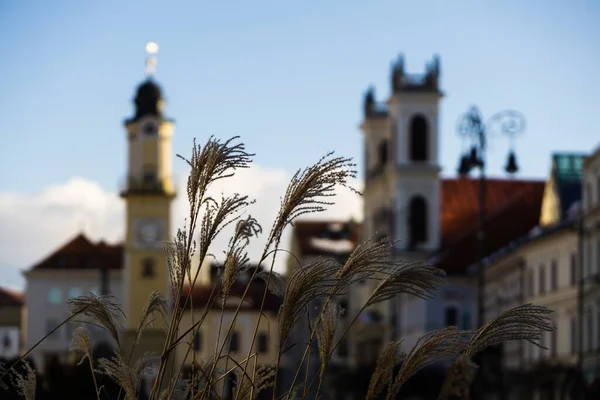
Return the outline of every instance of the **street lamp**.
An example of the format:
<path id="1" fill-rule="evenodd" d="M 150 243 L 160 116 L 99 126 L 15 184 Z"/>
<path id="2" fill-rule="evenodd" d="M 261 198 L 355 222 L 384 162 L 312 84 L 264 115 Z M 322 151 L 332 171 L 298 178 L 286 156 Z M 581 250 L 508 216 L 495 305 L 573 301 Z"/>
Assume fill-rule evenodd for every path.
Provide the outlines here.
<path id="1" fill-rule="evenodd" d="M 477 107 L 473 106 L 459 119 L 458 132 L 461 137 L 469 143 L 467 149 L 460 159 L 458 174 L 462 177 L 466 177 L 474 169 L 478 169 L 480 173 L 479 180 L 479 226 L 477 238 L 478 242 L 478 262 L 477 277 L 478 281 L 477 306 L 478 317 L 476 326 L 480 327 L 485 323 L 484 316 L 484 295 L 485 283 L 483 261 L 485 254 L 484 242 L 485 226 L 486 190 L 485 167 L 487 147 L 486 143 L 490 136 L 499 133 L 510 138 L 510 149 L 504 171 L 512 175 L 518 171 L 518 166 L 514 149 L 514 139 L 525 131 L 525 119 L 522 114 L 512 110 L 499 112 L 490 118 L 485 124 Z"/>

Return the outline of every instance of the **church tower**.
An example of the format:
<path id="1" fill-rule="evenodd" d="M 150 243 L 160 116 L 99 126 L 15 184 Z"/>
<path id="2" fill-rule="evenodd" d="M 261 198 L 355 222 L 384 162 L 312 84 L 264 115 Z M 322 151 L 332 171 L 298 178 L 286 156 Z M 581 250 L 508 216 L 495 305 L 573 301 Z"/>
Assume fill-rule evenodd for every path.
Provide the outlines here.
<path id="1" fill-rule="evenodd" d="M 401 55 L 392 65 L 391 78 L 391 95 L 385 104 L 377 103 L 373 87 L 368 90 L 364 99 L 364 119 L 362 126 L 365 156 L 364 223 L 364 233 L 367 238 L 377 234 L 391 237 L 399 241 L 396 248 L 398 252 L 419 258 L 439 248 L 440 192 L 439 138 L 438 125 L 439 103 L 443 95 L 439 87 L 440 65 L 437 56 L 426 67 L 425 73 L 416 75 L 405 73 L 404 60 Z"/>
<path id="2" fill-rule="evenodd" d="M 169 239 L 171 203 L 175 196 L 175 190 L 172 175 L 172 138 L 175 122 L 165 117 L 163 111 L 164 101 L 161 89 L 152 77 L 155 63 L 154 54 L 157 49 L 156 44 L 151 43 L 146 47 L 150 55 L 147 62 L 147 80 L 138 86 L 134 101 L 135 114 L 124 122 L 127 136 L 128 150 L 127 178 L 121 194 L 126 204 L 126 230 L 124 256 L 123 307 L 127 318 L 123 345 L 124 351 L 129 351 L 131 340 L 139 323 L 141 314 L 148 298 L 153 291 L 158 291 L 168 299 L 171 293 L 170 280 L 166 256 L 162 244 Z M 141 350 L 160 350 L 164 341 L 163 332 L 148 330 L 142 340 L 148 342 L 135 347 Z"/>

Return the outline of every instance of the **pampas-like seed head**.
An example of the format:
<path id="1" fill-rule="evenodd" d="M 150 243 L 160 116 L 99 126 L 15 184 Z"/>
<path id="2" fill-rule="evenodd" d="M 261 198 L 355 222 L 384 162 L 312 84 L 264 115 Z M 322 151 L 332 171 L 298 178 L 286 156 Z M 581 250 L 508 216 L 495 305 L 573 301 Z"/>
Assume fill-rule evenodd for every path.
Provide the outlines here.
<path id="1" fill-rule="evenodd" d="M 323 379 L 327 365 L 330 359 L 332 347 L 337 325 L 339 321 L 342 310 L 338 305 L 329 302 L 323 310 L 322 315 L 315 328 L 316 329 L 317 343 L 321 361 L 320 368 L 320 378 Z"/>
<path id="2" fill-rule="evenodd" d="M 256 399 L 259 393 L 264 390 L 273 385 L 275 374 L 275 368 L 268 366 L 261 366 L 257 368 L 253 383 L 249 376 L 243 373 L 237 374 L 237 382 L 235 386 L 235 394 L 233 398 L 243 400 L 252 400 Z"/>
<path id="3" fill-rule="evenodd" d="M 278 273 L 274 271 L 260 271 L 257 273 L 257 277 L 269 283 L 267 287 L 270 292 L 276 296 L 283 297 L 285 293 L 286 285 L 285 279 Z"/>
<path id="4" fill-rule="evenodd" d="M 36 396 L 37 381 L 36 380 L 36 374 L 29 363 L 25 361 L 22 362 L 25 370 L 24 373 L 15 371 L 14 369 L 11 371 L 13 380 L 13 384 L 17 389 L 17 393 L 25 398 L 25 400 L 35 400 Z"/>
<path id="5" fill-rule="evenodd" d="M 71 306 L 71 314 L 86 316 L 90 318 L 101 326 L 108 330 L 115 341 L 120 344 L 118 333 L 121 327 L 120 320 L 124 320 L 125 316 L 123 312 L 116 303 L 114 296 L 101 296 L 87 295 L 70 299 L 69 303 Z"/>
<path id="6" fill-rule="evenodd" d="M 407 263 L 392 257 L 393 241 L 387 237 L 382 239 L 371 239 L 364 243 L 358 245 L 350 255 L 343 266 L 338 273 L 338 277 L 345 281 L 346 286 L 365 279 L 375 279 L 378 274 L 386 272 L 390 270 L 390 266 L 394 265 L 396 268 Z"/>
<path id="7" fill-rule="evenodd" d="M 337 186 L 346 187 L 358 194 L 360 193 L 348 185 L 348 179 L 356 177 L 355 165 L 350 158 L 332 157 L 333 151 L 319 160 L 316 164 L 303 170 L 298 170 L 291 179 L 281 203 L 280 209 L 274 223 L 268 238 L 264 253 L 265 254 L 272 248 L 278 248 L 282 233 L 286 226 L 296 218 L 305 214 L 325 211 L 325 207 L 335 203 L 325 200 L 335 195 L 334 191 Z"/>
<path id="8" fill-rule="evenodd" d="M 375 369 L 372 375 L 366 397 L 366 400 L 371 400 L 377 397 L 382 391 L 386 384 L 391 384 L 393 377 L 394 368 L 395 368 L 399 361 L 399 352 L 401 341 L 395 341 L 389 343 L 381 352 L 378 358 Z"/>
<path id="9" fill-rule="evenodd" d="M 278 316 L 280 336 L 280 347 L 283 348 L 290 332 L 295 324 L 302 316 L 306 311 L 308 304 L 313 300 L 327 296 L 336 286 L 338 281 L 335 277 L 340 267 L 339 263 L 332 259 L 318 257 L 312 260 L 305 267 L 296 269 L 291 274 L 287 281 L 285 293 L 280 311 Z"/>
<path id="10" fill-rule="evenodd" d="M 404 293 L 424 299 L 428 299 L 432 297 L 441 279 L 446 274 L 442 270 L 423 262 L 416 262 L 407 265 L 395 264 L 390 265 L 391 270 L 385 278 L 380 282 L 371 295 L 366 303 L 366 307 L 394 298 L 399 294 Z"/>
<path id="11" fill-rule="evenodd" d="M 192 224 L 204 198 L 205 193 L 211 184 L 218 180 L 231 177 L 236 169 L 244 168 L 248 168 L 254 154 L 246 153 L 244 143 L 232 144 L 238 137 L 234 137 L 223 143 L 219 140 L 211 136 L 203 148 L 197 144 L 195 139 L 191 158 L 187 159 L 178 154 L 177 157 L 187 162 L 191 169 L 187 184 L 187 189 L 188 201 L 190 205 L 190 213 Z"/>
<path id="12" fill-rule="evenodd" d="M 113 357 L 109 359 L 105 358 L 99 359 L 99 367 L 96 372 L 104 374 L 112 378 L 125 392 L 126 400 L 136 400 L 141 381 L 140 376 L 148 371 L 160 361 L 160 357 L 154 354 L 146 353 L 137 360 L 133 367 L 127 365 L 118 352 L 115 351 Z"/>
<path id="13" fill-rule="evenodd" d="M 553 312 L 546 307 L 529 304 L 525 304 L 500 313 L 490 321 L 480 328 L 472 337 L 466 350 L 468 355 L 471 356 L 490 346 L 493 346 L 506 341 L 513 340 L 525 340 L 539 347 L 545 348 L 538 343 L 543 333 L 555 330 L 549 315 Z"/>
<path id="14" fill-rule="evenodd" d="M 475 375 L 475 371 L 477 367 L 466 353 L 462 353 L 457 358 L 450 367 L 448 371 L 439 395 L 437 400 L 460 399 L 468 399 L 471 385 Z"/>
<path id="15" fill-rule="evenodd" d="M 92 345 L 89 330 L 84 327 L 79 327 L 75 330 L 70 346 L 70 350 L 83 353 L 83 355 L 77 365 L 81 365 L 85 361 L 86 357 L 92 360 Z"/>
<path id="16" fill-rule="evenodd" d="M 138 327 L 136 333 L 135 343 L 137 343 L 143 333 L 154 321 L 156 319 L 155 314 L 159 314 L 162 320 L 164 330 L 167 331 L 169 326 L 169 317 L 168 304 L 160 292 L 153 291 L 149 297 L 143 309 Z"/>
<path id="17" fill-rule="evenodd" d="M 416 345 L 408 354 L 404 360 L 397 375 L 391 385 L 387 398 L 390 400 L 395 398 L 401 387 L 408 379 L 425 366 L 442 359 L 453 358 L 462 352 L 466 347 L 466 340 L 462 332 L 454 327 L 449 327 L 433 331 L 420 338 Z"/>

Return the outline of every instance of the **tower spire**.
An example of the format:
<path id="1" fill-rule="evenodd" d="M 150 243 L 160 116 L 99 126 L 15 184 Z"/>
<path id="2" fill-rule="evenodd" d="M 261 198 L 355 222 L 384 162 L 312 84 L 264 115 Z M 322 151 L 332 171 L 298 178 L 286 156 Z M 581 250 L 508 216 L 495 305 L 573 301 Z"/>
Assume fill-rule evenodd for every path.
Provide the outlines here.
<path id="1" fill-rule="evenodd" d="M 148 55 L 146 59 L 146 75 L 150 78 L 155 74 L 157 61 L 155 54 L 158 52 L 159 47 L 157 43 L 153 42 L 148 42 L 146 45 L 146 51 Z"/>

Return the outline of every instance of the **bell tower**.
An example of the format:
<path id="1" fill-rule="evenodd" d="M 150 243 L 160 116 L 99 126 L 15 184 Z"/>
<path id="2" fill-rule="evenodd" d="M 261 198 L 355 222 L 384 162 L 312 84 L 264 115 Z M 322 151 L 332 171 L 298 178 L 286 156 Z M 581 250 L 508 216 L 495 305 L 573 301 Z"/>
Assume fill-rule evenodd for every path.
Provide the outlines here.
<path id="1" fill-rule="evenodd" d="M 439 140 L 438 125 L 439 103 L 443 95 L 439 87 L 440 65 L 438 57 L 426 65 L 425 74 L 406 74 L 404 66 L 404 59 L 401 55 L 391 66 L 391 94 L 386 103 L 377 103 L 372 87 L 365 95 L 363 108 L 364 120 L 362 126 L 365 155 L 365 185 L 364 196 L 365 234 L 370 237 L 377 233 L 398 240 L 396 251 L 412 253 L 416 256 L 439 249 L 440 189 Z"/>
<path id="2" fill-rule="evenodd" d="M 128 161 L 127 175 L 121 193 L 126 205 L 126 230 L 124 256 L 123 307 L 127 318 L 125 327 L 126 331 L 122 349 L 129 351 L 143 309 L 150 294 L 154 291 L 160 292 L 167 300 L 171 296 L 170 279 L 165 251 L 162 244 L 169 239 L 170 227 L 170 209 L 172 201 L 176 196 L 172 175 L 172 137 L 174 129 L 174 121 L 166 118 L 163 112 L 164 101 L 161 89 L 154 80 L 153 75 L 156 62 L 154 55 L 159 48 L 155 43 L 149 43 L 146 48 L 149 54 L 147 61 L 147 79 L 138 86 L 134 101 L 135 111 L 133 116 L 124 122 L 128 144 Z M 164 340 L 162 331 L 149 329 L 142 339 L 143 343 L 136 345 L 136 351 L 161 350 Z"/>

